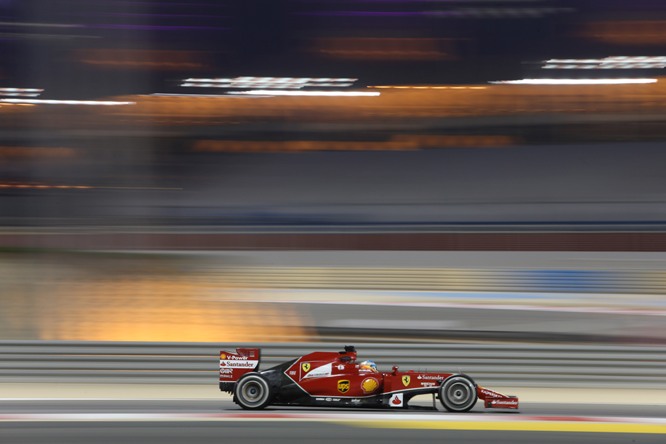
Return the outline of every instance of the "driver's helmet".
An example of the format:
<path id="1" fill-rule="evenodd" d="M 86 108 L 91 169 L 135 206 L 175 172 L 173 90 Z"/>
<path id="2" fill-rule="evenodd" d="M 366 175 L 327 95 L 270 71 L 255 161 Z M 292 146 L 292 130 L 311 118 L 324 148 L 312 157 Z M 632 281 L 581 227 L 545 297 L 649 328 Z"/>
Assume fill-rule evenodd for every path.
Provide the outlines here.
<path id="1" fill-rule="evenodd" d="M 359 365 L 359 370 L 362 371 L 374 372 L 378 372 L 377 366 L 374 361 L 369 360 L 368 360 L 361 362 Z"/>

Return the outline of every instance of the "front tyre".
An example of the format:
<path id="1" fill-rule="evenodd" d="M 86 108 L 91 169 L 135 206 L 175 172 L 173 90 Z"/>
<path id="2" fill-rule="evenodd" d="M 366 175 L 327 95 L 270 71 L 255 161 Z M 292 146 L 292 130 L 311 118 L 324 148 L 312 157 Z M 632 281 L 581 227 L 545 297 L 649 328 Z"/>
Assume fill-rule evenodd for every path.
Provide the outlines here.
<path id="1" fill-rule="evenodd" d="M 453 375 L 443 382 L 439 389 L 439 399 L 445 409 L 451 412 L 466 412 L 472 409 L 476 403 L 477 399 L 477 390 L 476 385 L 472 379 L 464 375 Z"/>
<path id="2" fill-rule="evenodd" d="M 271 401 L 273 396 L 271 388 L 267 380 L 259 373 L 253 372 L 245 375 L 237 382 L 234 393 L 234 401 L 244 409 L 264 409 Z"/>

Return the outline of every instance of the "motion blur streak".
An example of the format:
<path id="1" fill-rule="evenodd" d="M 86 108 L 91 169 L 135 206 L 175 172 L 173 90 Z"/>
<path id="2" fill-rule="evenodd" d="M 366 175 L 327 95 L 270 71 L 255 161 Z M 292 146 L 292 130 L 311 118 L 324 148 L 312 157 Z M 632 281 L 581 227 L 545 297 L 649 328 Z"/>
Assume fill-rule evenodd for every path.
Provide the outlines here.
<path id="1" fill-rule="evenodd" d="M 0 399 L 0 443 L 285 443 L 400 442 L 587 444 L 664 443 L 666 409 L 666 107 L 666 1 L 651 0 L 0 0 Z M 392 366 L 460 372 L 522 399 L 520 415 L 423 413 L 433 400 L 424 398 L 413 412 L 307 412 L 293 410 L 241 412 L 218 387 L 220 349 L 261 348 L 262 369 L 315 350 L 336 351 L 348 343 L 387 372 Z"/>
<path id="2" fill-rule="evenodd" d="M 5 158 L 69 158 L 77 156 L 77 152 L 74 148 L 58 147 L 37 147 L 33 146 L 29 147 L 17 146 L 0 146 L 0 159 Z"/>
<path id="3" fill-rule="evenodd" d="M 361 255 L 353 252 L 341 253 L 196 253 L 50 253 L 19 250 L 0 254 L 0 291 L 3 295 L 3 309 L 0 313 L 0 334 L 5 338 L 68 340 L 219 341 L 312 341 L 320 337 L 382 337 L 397 340 L 442 340 L 463 336 L 503 340 L 520 337 L 535 341 L 563 338 L 602 342 L 665 343 L 666 337 L 662 327 L 665 306 L 659 297 L 666 283 L 662 262 L 657 261 L 650 272 L 632 266 L 631 255 L 624 255 L 626 262 L 606 264 L 610 270 L 562 269 L 547 264 L 548 255 L 502 255 L 513 263 L 509 269 L 485 264 L 490 253 L 476 254 L 475 266 L 460 267 L 456 254 L 437 267 L 442 254 L 381 253 Z M 291 266 L 260 266 L 262 261 L 293 262 Z M 411 266 L 378 267 L 382 260 Z M 412 328 L 415 321 L 421 320 L 420 328 Z"/>
<path id="4" fill-rule="evenodd" d="M 450 39 L 416 38 L 390 38 L 382 37 L 378 38 L 362 37 L 327 37 L 315 39 L 311 44 L 310 51 L 332 58 L 339 59 L 364 60 L 389 60 L 418 61 L 451 60 L 456 58 L 454 40 Z"/>
<path id="5" fill-rule="evenodd" d="M 0 188 L 7 189 L 93 189 L 94 187 L 83 185 L 57 185 L 35 184 L 12 184 L 0 183 Z"/>
<path id="6" fill-rule="evenodd" d="M 7 189 L 28 189 L 43 190 L 56 189 L 63 190 L 67 189 L 80 190 L 90 190 L 95 189 L 102 190 L 150 190 L 173 191 L 183 190 L 182 188 L 172 187 L 162 187 L 120 186 L 102 186 L 80 185 L 51 184 L 35 183 L 0 183 L 0 188 Z M 56 151 L 55 156 L 60 157 Z M 0 157 L 2 157 L 2 153 L 0 150 Z M 43 156 L 47 158 L 51 156 Z"/>
<path id="7" fill-rule="evenodd" d="M 34 88 L 0 88 L 0 96 L 5 97 L 37 97 L 45 90 Z"/>
<path id="8" fill-rule="evenodd" d="M 118 70 L 128 69 L 133 70 L 180 71 L 198 71 L 206 68 L 207 66 L 204 60 L 212 55 L 201 51 L 153 50 L 139 50 L 131 48 L 117 49 L 106 49 L 99 48 L 78 51 L 77 56 L 81 63 L 97 67 L 110 68 Z"/>
<path id="9" fill-rule="evenodd" d="M 527 79 L 491 82 L 491 83 L 502 84 L 510 84 L 541 85 L 613 85 L 636 84 L 643 84 L 656 83 L 658 79 L 644 78 L 630 78 L 608 79 L 565 79 L 543 78 L 537 79 Z"/>
<path id="10" fill-rule="evenodd" d="M 517 85 L 497 84 L 485 88 L 448 85 L 444 88 L 426 87 L 381 89 L 382 95 L 378 97 L 379 92 L 351 91 L 281 91 L 269 90 L 249 92 L 240 96 L 145 95 L 116 97 L 116 100 L 96 101 L 21 99 L 0 99 L 0 104 L 29 105 L 41 104 L 60 105 L 110 105 L 86 114 L 72 116 L 73 111 L 64 109 L 57 115 L 43 115 L 40 106 L 31 111 L 14 108 L 1 109 L 10 114 L 16 112 L 16 120 L 10 119 L 0 123 L 0 127 L 27 125 L 26 114 L 39 121 L 42 128 L 112 127 L 119 125 L 136 128 L 150 123 L 171 126 L 206 125 L 226 123 L 253 123 L 257 118 L 283 122 L 325 122 L 386 123 L 398 120 L 403 122 L 436 117 L 457 117 L 510 116 L 524 115 L 532 118 L 541 115 L 545 122 L 552 122 L 552 113 L 569 113 L 575 115 L 597 113 L 605 116 L 603 121 L 610 120 L 612 116 L 637 115 L 663 112 L 665 108 L 663 97 L 665 83 L 652 78 L 637 79 L 542 79 L 528 80 L 527 83 L 566 83 L 555 88 L 551 85 L 531 84 Z"/>
<path id="11" fill-rule="evenodd" d="M 247 77 L 225 78 L 185 78 L 180 86 L 187 87 L 214 88 L 255 88 L 266 89 L 270 88 L 281 89 L 301 89 L 307 87 L 345 87 L 350 86 L 358 79 L 350 78 L 319 78 L 269 77 Z"/>
<path id="12" fill-rule="evenodd" d="M 113 106 L 134 105 L 135 102 L 104 101 L 80 100 L 57 100 L 49 99 L 51 100 L 43 99 L 0 99 L 1 102 L 20 104 L 34 104 L 67 105 L 108 106 Z"/>
<path id="13" fill-rule="evenodd" d="M 556 432 L 613 433 L 640 434 L 666 434 L 666 425 L 656 424 L 624 424 L 597 422 L 586 422 L 548 421 L 521 422 L 487 421 L 474 422 L 473 425 L 466 422 L 450 421 L 399 421 L 383 420 L 365 421 L 361 420 L 352 422 L 348 424 L 365 427 L 391 429 L 425 429 L 448 430 L 464 430 L 511 431 Z"/>
<path id="14" fill-rule="evenodd" d="M 378 92 L 348 91 L 316 91 L 312 90 L 306 91 L 271 90 L 270 90 L 249 90 L 251 91 L 235 92 L 230 92 L 230 94 L 260 95 L 265 96 L 311 96 L 352 97 L 375 97 L 381 94 Z"/>
<path id="15" fill-rule="evenodd" d="M 308 323 L 287 309 L 274 309 L 265 304 L 245 303 L 227 305 L 200 298 L 206 295 L 221 295 L 230 290 L 223 282 L 210 283 L 201 272 L 177 272 L 179 265 L 169 260 L 155 262 L 147 259 L 107 260 L 101 255 L 94 262 L 51 259 L 32 261 L 25 257 L 35 266 L 27 269 L 23 260 L 0 259 L 3 271 L 3 313 L 13 313 L 13 317 L 3 319 L 2 337 L 35 337 L 46 340 L 155 341 L 188 341 L 193 342 L 254 341 L 272 338 L 277 341 L 308 337 L 305 329 L 299 326 Z M 39 282 L 33 281 L 36 275 L 40 276 Z"/>
<path id="16" fill-rule="evenodd" d="M 380 85 L 376 86 L 369 86 L 369 88 L 386 89 L 431 89 L 436 90 L 440 89 L 463 90 L 474 90 L 485 89 L 488 87 L 482 86 L 456 86 L 434 85 Z"/>
<path id="17" fill-rule="evenodd" d="M 662 20 L 645 19 L 641 20 L 616 20 L 594 21 L 583 24 L 578 34 L 585 38 L 606 43 L 628 46 L 648 45 L 653 46 L 662 45 L 666 44 L 666 21 Z"/>
<path id="18" fill-rule="evenodd" d="M 306 140 L 292 141 L 248 141 L 228 140 L 224 141 L 208 140 L 195 142 L 193 149 L 196 152 L 236 152 L 240 153 L 245 152 L 297 152 L 320 151 L 380 151 L 412 150 L 421 148 L 413 141 L 310 141 Z"/>
<path id="19" fill-rule="evenodd" d="M 542 67 L 544 69 L 584 69 L 588 70 L 599 69 L 660 69 L 666 67 L 666 57 L 656 56 L 658 57 L 642 56 L 614 56 L 601 59 L 552 59 L 545 61 Z"/>
<path id="20" fill-rule="evenodd" d="M 449 147 L 463 148 L 468 147 L 493 147 L 508 146 L 516 143 L 517 139 L 507 136 L 498 136 L 490 135 L 486 136 L 464 135 L 441 136 L 435 135 L 404 135 L 402 136 L 393 136 L 389 141 L 324 141 L 304 140 L 282 141 L 250 141 L 228 140 L 201 140 L 193 143 L 193 150 L 197 152 L 295 152 L 322 151 L 393 151 L 427 149 L 433 149 Z"/>

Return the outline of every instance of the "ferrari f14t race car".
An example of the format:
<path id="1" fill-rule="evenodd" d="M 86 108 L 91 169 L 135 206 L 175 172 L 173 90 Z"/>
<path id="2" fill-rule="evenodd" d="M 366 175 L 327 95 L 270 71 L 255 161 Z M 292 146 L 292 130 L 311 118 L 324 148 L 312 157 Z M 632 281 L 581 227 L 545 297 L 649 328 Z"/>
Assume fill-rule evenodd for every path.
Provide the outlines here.
<path id="1" fill-rule="evenodd" d="M 477 385 L 469 376 L 459 373 L 409 371 L 400 371 L 395 365 L 391 372 L 379 372 L 372 361 L 356 362 L 357 352 L 353 346 L 346 346 L 342 352 L 314 352 L 259 372 L 260 348 L 237 348 L 235 352 L 220 351 L 220 390 L 232 394 L 234 402 L 244 409 L 261 409 L 271 405 L 337 407 L 407 408 L 411 398 L 417 395 L 432 394 L 434 399 L 438 398 L 445 409 L 452 412 L 465 412 L 471 410 L 480 398 L 486 408 L 519 409 L 518 397 L 505 395 Z"/>

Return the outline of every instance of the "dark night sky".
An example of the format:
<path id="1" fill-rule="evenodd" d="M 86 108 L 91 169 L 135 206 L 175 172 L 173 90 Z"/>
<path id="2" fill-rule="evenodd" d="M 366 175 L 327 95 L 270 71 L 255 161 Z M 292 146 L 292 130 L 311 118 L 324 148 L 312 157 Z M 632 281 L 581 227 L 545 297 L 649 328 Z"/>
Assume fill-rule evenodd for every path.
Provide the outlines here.
<path id="1" fill-rule="evenodd" d="M 188 72 L 145 72 L 92 69 L 77 63 L 73 53 L 96 48 L 205 51 L 209 69 L 204 74 L 214 76 L 329 76 L 358 77 L 362 83 L 476 83 L 523 76 L 532 62 L 554 57 L 601 57 L 611 55 L 658 55 L 659 47 L 615 47 L 582 40 L 574 35 L 577 27 L 589 20 L 626 18 L 655 19 L 666 17 L 666 3 L 654 0 L 572 0 L 514 1 L 280 0 L 0 0 L 1 31 L 4 37 L 0 42 L 2 84 L 46 87 L 50 95 L 78 97 L 163 91 L 169 88 L 173 79 L 192 74 Z M 450 39 L 454 41 L 454 59 L 437 61 L 340 59 L 322 57 L 307 49 L 318 39 L 330 37 L 415 38 Z M 32 23 L 73 26 L 29 26 L 24 23 Z"/>

